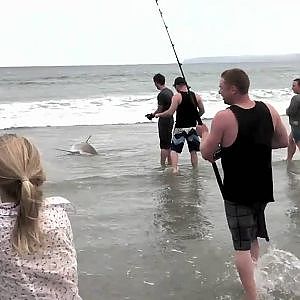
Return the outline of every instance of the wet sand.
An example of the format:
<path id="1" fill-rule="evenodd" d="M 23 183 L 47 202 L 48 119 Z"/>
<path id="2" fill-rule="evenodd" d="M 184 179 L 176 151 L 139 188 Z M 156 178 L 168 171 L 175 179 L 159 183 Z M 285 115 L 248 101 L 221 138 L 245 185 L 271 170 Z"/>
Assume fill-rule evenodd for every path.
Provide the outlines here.
<path id="1" fill-rule="evenodd" d="M 233 249 L 230 234 L 225 220 L 223 202 L 210 164 L 200 158 L 198 171 L 192 170 L 186 147 L 180 158 L 180 176 L 173 176 L 159 166 L 159 153 L 156 123 L 145 124 L 61 127 L 27 128 L 7 131 L 24 135 L 32 139 L 40 149 L 49 181 L 45 185 L 45 196 L 56 195 L 64 196 L 72 202 L 76 211 L 70 214 L 78 257 L 80 288 L 80 293 L 84 300 L 111 300 L 130 299 L 139 300 L 170 299 L 181 300 L 185 298 L 190 300 L 203 299 L 240 299 L 242 292 L 238 277 L 232 262 Z M 299 264 L 300 220 L 300 169 L 299 152 L 288 169 L 285 161 L 286 149 L 273 151 L 275 203 L 269 204 L 266 213 L 271 246 L 284 252 L 270 254 L 273 260 L 283 257 L 282 268 L 288 259 L 287 252 L 296 255 L 296 265 Z M 276 285 L 275 291 L 266 291 L 267 279 L 261 283 L 265 289 L 262 295 L 268 299 L 299 299 L 300 295 L 294 295 L 300 282 L 291 278 L 292 271 L 284 270 L 285 282 Z M 89 135 L 93 135 L 90 141 L 100 154 L 95 157 L 66 155 L 54 148 L 70 148 L 72 144 L 86 139 Z M 278 270 L 269 269 L 271 280 L 275 286 Z M 267 243 L 262 241 L 262 254 L 269 252 Z"/>

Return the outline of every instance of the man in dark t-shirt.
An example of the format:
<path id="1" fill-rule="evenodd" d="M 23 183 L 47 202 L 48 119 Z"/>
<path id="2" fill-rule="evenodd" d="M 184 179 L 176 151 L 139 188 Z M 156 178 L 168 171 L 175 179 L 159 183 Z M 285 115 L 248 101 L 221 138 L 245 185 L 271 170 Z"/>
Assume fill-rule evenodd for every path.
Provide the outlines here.
<path id="1" fill-rule="evenodd" d="M 158 123 L 158 129 L 160 142 L 161 156 L 161 166 L 166 166 L 166 160 L 168 164 L 171 164 L 170 152 L 172 133 L 173 125 L 174 123 L 173 116 L 169 116 L 167 117 L 163 117 L 159 118 Z M 147 115 L 149 119 L 152 119 L 156 113 L 164 112 L 164 111 L 168 110 L 171 104 L 171 101 L 173 94 L 172 90 L 171 90 L 165 86 L 165 77 L 161 74 L 157 73 L 153 78 L 154 83 L 157 89 L 160 91 L 157 97 L 157 103 L 158 105 L 156 110 L 154 113 Z"/>
<path id="2" fill-rule="evenodd" d="M 289 141 L 287 155 L 287 161 L 291 161 L 296 150 L 296 145 L 300 151 L 300 78 L 298 78 L 293 80 L 293 82 L 292 89 L 295 94 L 292 98 L 289 106 L 286 111 L 286 113 L 289 117 L 289 121 L 291 128 L 291 132 L 289 136 Z"/>

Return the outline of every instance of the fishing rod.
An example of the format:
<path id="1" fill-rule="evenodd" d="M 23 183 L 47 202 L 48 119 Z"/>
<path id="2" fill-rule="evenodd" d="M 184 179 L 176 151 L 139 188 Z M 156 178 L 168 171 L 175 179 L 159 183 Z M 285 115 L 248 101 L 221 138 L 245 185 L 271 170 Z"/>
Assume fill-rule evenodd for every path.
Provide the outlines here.
<path id="1" fill-rule="evenodd" d="M 183 71 L 182 64 L 179 60 L 177 53 L 175 49 L 175 46 L 173 42 L 167 26 L 163 16 L 162 10 L 161 10 L 157 0 L 155 0 L 159 12 L 165 28 L 170 42 L 178 64 L 182 77 L 184 80 L 188 90 L 189 95 L 190 93 L 190 89 L 189 85 L 188 85 Z M 221 176 L 220 175 L 216 162 L 212 162 L 212 166 L 215 174 L 216 180 L 218 184 L 220 191 L 224 200 L 224 188 Z M 197 119 L 199 125 L 201 125 L 203 124 L 201 119 L 199 116 L 198 121 Z"/>
<path id="2" fill-rule="evenodd" d="M 198 107 L 197 100 L 195 101 L 192 97 L 191 93 L 190 92 L 190 88 L 188 84 L 187 83 L 186 78 L 183 71 L 182 64 L 179 60 L 178 56 L 175 49 L 175 46 L 172 40 L 167 26 L 163 16 L 162 10 L 161 10 L 157 0 L 155 0 L 157 6 L 162 20 L 168 36 L 170 42 L 174 52 L 182 77 L 183 78 L 188 90 L 188 96 L 189 94 L 191 99 L 196 105 L 196 107 Z M 199 125 L 201 125 L 203 124 L 201 119 L 200 116 L 199 117 L 197 120 Z"/>
<path id="3" fill-rule="evenodd" d="M 158 0 L 155 0 L 157 6 L 162 20 L 168 36 L 170 42 L 174 52 L 177 62 L 178 65 L 182 76 L 186 83 L 186 81 L 185 76 L 182 68 L 182 64 L 179 60 L 178 56 L 176 52 L 174 43 L 172 41 L 170 34 L 168 30 L 168 26 L 167 26 L 163 17 L 163 14 L 158 3 Z M 187 84 L 187 86 L 189 90 L 189 86 Z"/>

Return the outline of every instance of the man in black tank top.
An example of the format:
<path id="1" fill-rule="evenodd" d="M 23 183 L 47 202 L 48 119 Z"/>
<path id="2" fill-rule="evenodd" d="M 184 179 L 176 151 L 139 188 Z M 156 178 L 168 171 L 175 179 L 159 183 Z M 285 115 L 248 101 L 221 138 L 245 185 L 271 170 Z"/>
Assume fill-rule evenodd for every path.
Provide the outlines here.
<path id="1" fill-rule="evenodd" d="M 174 123 L 173 116 L 169 116 L 165 117 L 160 117 L 158 121 L 158 130 L 160 143 L 161 155 L 161 165 L 164 166 L 166 165 L 166 161 L 171 166 L 171 158 L 170 154 L 171 150 L 171 145 L 172 131 Z M 151 120 L 157 112 L 158 113 L 163 112 L 169 109 L 173 95 L 173 91 L 165 86 L 165 77 L 159 73 L 154 75 L 153 80 L 156 88 L 160 91 L 157 97 L 157 108 L 155 112 L 150 114 L 146 115 L 147 118 Z"/>
<path id="2" fill-rule="evenodd" d="M 172 116 L 176 110 L 176 119 L 174 132 L 171 144 L 171 158 L 173 171 L 174 175 L 178 173 L 178 154 L 182 152 L 185 140 L 187 141 L 188 146 L 193 167 L 197 167 L 198 161 L 197 152 L 199 151 L 200 141 L 196 131 L 196 126 L 197 122 L 204 113 L 204 108 L 201 97 L 193 92 L 188 90 L 185 80 L 181 77 L 177 77 L 174 82 L 174 86 L 177 92 L 178 93 L 173 96 L 170 108 L 165 112 L 156 114 L 155 117 L 159 117 Z"/>
<path id="3" fill-rule="evenodd" d="M 256 286 L 254 278 L 254 267 L 259 255 L 259 245 L 257 239 L 259 237 L 269 240 L 265 222 L 264 210 L 268 202 L 273 202 L 273 189 L 271 153 L 272 149 L 286 147 L 288 143 L 287 133 L 278 113 L 271 105 L 253 101 L 249 98 L 248 91 L 250 83 L 248 76 L 243 70 L 237 69 L 223 71 L 220 81 L 220 91 L 225 103 L 231 106 L 227 109 L 218 112 L 212 121 L 210 134 L 206 125 L 197 126 L 198 134 L 203 138 L 200 149 L 203 158 L 213 162 L 215 152 L 221 147 L 221 160 L 224 176 L 222 192 L 224 199 L 225 211 L 235 250 L 235 261 L 246 295 L 246 300 L 257 300 Z"/>

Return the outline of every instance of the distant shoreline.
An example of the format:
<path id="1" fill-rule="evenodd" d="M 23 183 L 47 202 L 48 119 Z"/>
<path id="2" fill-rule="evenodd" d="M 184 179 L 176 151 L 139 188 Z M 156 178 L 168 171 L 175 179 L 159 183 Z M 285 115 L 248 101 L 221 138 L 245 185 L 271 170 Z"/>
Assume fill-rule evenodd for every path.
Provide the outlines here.
<path id="1" fill-rule="evenodd" d="M 230 56 L 222 56 L 202 57 L 198 57 L 186 59 L 183 60 L 183 64 L 209 63 L 233 63 L 254 62 L 258 63 L 269 62 L 287 62 L 300 61 L 300 53 L 293 54 L 271 55 L 252 55 Z M 14 66 L 16 65 L 8 66 L 0 66 L 0 69 L 15 68 L 58 68 L 69 67 L 73 68 L 84 67 L 107 67 L 130 66 L 134 67 L 136 66 L 151 65 L 155 65 L 159 66 L 164 65 L 177 65 L 177 62 L 169 62 L 165 63 L 151 63 L 113 64 L 86 64 L 56 65 L 34 65 Z"/>
<path id="2" fill-rule="evenodd" d="M 204 63 L 233 63 L 254 62 L 285 62 L 300 61 L 300 52 L 295 54 L 271 55 L 253 55 L 231 56 L 224 56 L 204 57 L 200 57 L 183 60 L 185 61 L 183 63 L 187 64 Z"/>

